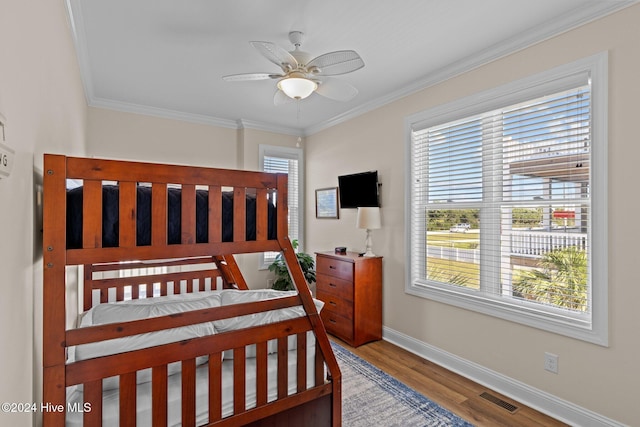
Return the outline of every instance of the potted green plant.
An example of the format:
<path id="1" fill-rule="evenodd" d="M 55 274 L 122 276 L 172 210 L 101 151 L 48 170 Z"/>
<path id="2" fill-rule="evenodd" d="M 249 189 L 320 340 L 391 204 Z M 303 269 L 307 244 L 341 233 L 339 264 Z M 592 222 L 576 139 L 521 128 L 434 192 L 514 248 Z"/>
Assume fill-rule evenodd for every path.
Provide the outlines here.
<path id="1" fill-rule="evenodd" d="M 282 254 L 281 253 L 276 256 L 274 261 L 268 266 L 268 270 L 275 273 L 275 279 L 272 286 L 272 289 L 279 290 L 294 290 L 295 288 Z M 314 267 L 314 260 L 310 255 L 303 252 L 296 252 L 296 256 L 303 272 L 306 281 L 310 284 L 316 281 L 316 273 Z M 295 251 L 298 247 L 298 241 L 293 239 L 292 244 Z"/>

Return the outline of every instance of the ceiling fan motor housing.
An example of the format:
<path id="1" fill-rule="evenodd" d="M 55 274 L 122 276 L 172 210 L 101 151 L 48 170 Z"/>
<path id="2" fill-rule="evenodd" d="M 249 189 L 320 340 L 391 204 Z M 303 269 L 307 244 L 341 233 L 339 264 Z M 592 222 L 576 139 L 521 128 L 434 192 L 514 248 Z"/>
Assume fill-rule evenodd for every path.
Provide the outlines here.
<path id="1" fill-rule="evenodd" d="M 292 44 L 297 48 L 298 47 L 302 44 L 302 41 L 304 33 L 300 31 L 293 31 L 289 32 L 289 39 Z"/>
<path id="2" fill-rule="evenodd" d="M 313 59 L 309 53 L 299 49 L 302 43 L 304 33 L 300 31 L 291 31 L 289 34 L 289 38 L 290 42 L 294 45 L 295 49 L 289 52 L 296 60 L 298 64 L 298 69 L 302 71 L 308 62 L 309 63 Z"/>

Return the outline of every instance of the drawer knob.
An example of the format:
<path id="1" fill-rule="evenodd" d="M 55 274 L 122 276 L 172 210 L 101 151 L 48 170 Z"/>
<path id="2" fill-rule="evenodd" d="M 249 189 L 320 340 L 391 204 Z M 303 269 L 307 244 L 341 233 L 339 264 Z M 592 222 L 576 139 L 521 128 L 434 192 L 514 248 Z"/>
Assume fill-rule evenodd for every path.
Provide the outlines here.
<path id="1" fill-rule="evenodd" d="M 333 288 L 337 287 L 337 285 L 333 283 L 329 283 L 330 288 L 331 287 L 335 287 Z"/>
<path id="2" fill-rule="evenodd" d="M 337 306 L 336 302 L 332 301 L 329 301 L 329 304 L 335 307 L 336 306 Z"/>
<path id="3" fill-rule="evenodd" d="M 332 319 L 329 319 L 331 323 L 336 324 L 337 323 L 336 320 Z"/>
<path id="4" fill-rule="evenodd" d="M 336 267 L 332 265 L 330 265 L 329 268 L 332 269 L 336 269 Z"/>

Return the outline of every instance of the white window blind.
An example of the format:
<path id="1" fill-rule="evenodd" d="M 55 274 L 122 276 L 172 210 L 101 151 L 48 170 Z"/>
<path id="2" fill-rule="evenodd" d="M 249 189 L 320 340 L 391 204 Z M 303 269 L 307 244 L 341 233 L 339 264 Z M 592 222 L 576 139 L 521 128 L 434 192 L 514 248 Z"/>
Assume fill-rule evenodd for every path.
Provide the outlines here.
<path id="1" fill-rule="evenodd" d="M 261 146 L 261 163 L 263 171 L 273 173 L 286 173 L 288 176 L 288 218 L 289 236 L 291 240 L 301 240 L 301 232 L 302 218 L 301 205 L 302 153 L 300 149 L 294 149 L 285 147 L 265 146 Z M 268 252 L 264 254 L 263 266 L 268 266 L 275 258 L 278 252 Z"/>
<path id="2" fill-rule="evenodd" d="M 515 320 L 520 315 L 590 331 L 593 327 L 593 266 L 592 262 L 593 208 L 593 175 L 592 76 L 587 72 L 582 72 L 516 94 L 510 93 L 502 99 L 518 101 L 497 107 L 485 112 L 477 106 L 461 108 L 463 118 L 454 111 L 444 115 L 455 120 L 440 121 L 431 117 L 411 124 L 410 136 L 409 219 L 410 280 L 408 292 L 439 297 L 441 301 L 451 302 L 450 296 L 459 301 L 456 305 L 491 313 L 496 309 L 510 313 L 506 317 Z"/>
<path id="3" fill-rule="evenodd" d="M 298 159 L 291 159 L 264 155 L 264 171 L 272 173 L 283 173 L 288 174 L 288 203 L 289 215 L 288 219 L 289 229 L 289 235 L 291 240 L 298 239 L 299 219 L 299 191 L 298 187 L 299 173 Z"/>

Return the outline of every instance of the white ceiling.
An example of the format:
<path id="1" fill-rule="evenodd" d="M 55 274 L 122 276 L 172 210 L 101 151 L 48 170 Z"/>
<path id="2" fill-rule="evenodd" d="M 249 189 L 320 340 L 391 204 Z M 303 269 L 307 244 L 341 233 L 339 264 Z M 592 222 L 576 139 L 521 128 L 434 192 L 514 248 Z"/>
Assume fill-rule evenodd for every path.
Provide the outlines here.
<path id="1" fill-rule="evenodd" d="M 624 0 L 217 0 L 67 0 L 82 76 L 89 105 L 231 127 L 257 128 L 291 134 L 310 134 L 452 76 L 627 6 L 636 2 Z M 313 57 L 334 50 L 354 49 L 363 57 L 365 68 L 339 77 L 359 89 L 359 94 L 349 102 L 332 101 L 315 94 L 304 100 L 279 106 L 272 104 L 276 81 L 224 82 L 223 75 L 253 72 L 280 72 L 279 68 L 264 58 L 250 45 L 249 41 L 271 41 L 291 51 L 288 33 L 294 29 L 306 33 L 302 48 Z"/>

